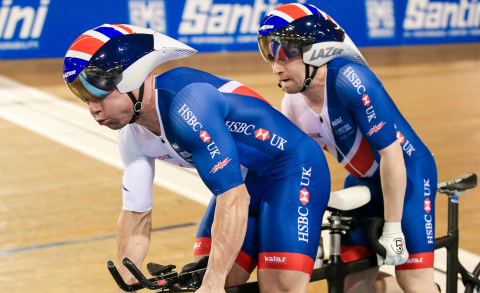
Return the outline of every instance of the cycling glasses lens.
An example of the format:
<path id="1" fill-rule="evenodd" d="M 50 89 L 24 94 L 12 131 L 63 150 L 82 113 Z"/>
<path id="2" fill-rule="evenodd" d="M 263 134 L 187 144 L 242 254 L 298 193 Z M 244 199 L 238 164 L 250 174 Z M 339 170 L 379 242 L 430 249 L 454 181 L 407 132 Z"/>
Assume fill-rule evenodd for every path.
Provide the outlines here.
<path id="1" fill-rule="evenodd" d="M 263 56 L 267 61 L 269 56 L 273 57 L 280 60 L 288 60 L 302 55 L 308 48 L 305 47 L 314 44 L 315 38 L 310 36 L 302 36 L 297 33 L 290 25 L 286 27 L 278 30 L 269 35 L 260 37 L 258 41 L 260 50 Z"/>
<path id="2" fill-rule="evenodd" d="M 85 102 L 88 100 L 102 99 L 115 89 L 117 84 L 122 80 L 122 66 L 119 66 L 108 71 L 105 71 L 96 67 L 90 66 L 84 69 L 71 83 L 67 83 L 68 88 L 72 91 L 72 93 L 80 99 Z"/>

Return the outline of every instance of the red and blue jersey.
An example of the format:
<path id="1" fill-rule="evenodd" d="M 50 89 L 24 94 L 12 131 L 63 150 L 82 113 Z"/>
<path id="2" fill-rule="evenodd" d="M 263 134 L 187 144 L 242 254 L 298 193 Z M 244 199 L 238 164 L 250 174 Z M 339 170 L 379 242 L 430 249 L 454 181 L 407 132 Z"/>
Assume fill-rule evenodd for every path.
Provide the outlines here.
<path id="1" fill-rule="evenodd" d="M 281 173 L 300 163 L 297 158 L 298 149 L 295 145 L 307 136 L 278 111 L 256 93 L 238 82 L 190 68 L 177 68 L 156 77 L 157 108 L 161 122 L 162 134 L 175 151 L 180 156 L 191 166 L 196 168 L 204 182 L 214 194 L 218 195 L 245 182 L 247 184 L 262 175 Z"/>
<path id="2" fill-rule="evenodd" d="M 320 115 L 311 110 L 301 94 L 291 95 L 287 94 L 282 103 L 282 110 L 288 118 L 317 141 L 322 148 L 327 151 L 354 176 L 358 178 L 378 177 L 380 157 L 378 151 L 384 149 L 396 140 L 401 143 L 406 164 L 429 152 L 426 147 L 399 111 L 379 80 L 368 68 L 343 59 L 336 59 L 328 63 L 323 111 Z"/>

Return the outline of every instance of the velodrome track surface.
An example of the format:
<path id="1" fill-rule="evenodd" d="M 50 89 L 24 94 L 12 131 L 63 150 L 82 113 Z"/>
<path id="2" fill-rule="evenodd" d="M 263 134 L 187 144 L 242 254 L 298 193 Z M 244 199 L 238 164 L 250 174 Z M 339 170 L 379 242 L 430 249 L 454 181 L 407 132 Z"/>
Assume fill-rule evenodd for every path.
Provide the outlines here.
<path id="1" fill-rule="evenodd" d="M 97 125 L 89 115 L 85 105 L 74 98 L 63 83 L 61 76 L 61 59 L 0 61 L 0 64 L 0 183 L 0 291 L 11 292 L 95 292 L 114 292 L 115 285 L 105 266 L 107 259 L 116 261 L 116 222 L 121 205 L 121 164 L 116 147 L 116 132 Z M 480 77 L 480 44 L 361 49 L 373 70 L 379 77 L 401 111 L 435 156 L 441 182 L 468 172 L 480 173 L 480 131 L 480 96 L 478 92 Z M 190 261 L 196 228 L 210 195 L 195 173 L 157 162 L 157 171 L 154 190 L 153 225 L 157 230 L 152 234 L 151 248 L 146 261 L 175 264 L 180 267 Z M 157 74 L 174 67 L 189 66 L 234 79 L 250 87 L 279 108 L 283 94 L 276 86 L 276 81 L 269 67 L 256 52 L 228 54 L 200 54 L 184 59 L 172 61 L 157 68 Z M 478 234 L 480 202 L 480 189 L 468 192 L 460 197 L 460 247 L 471 253 L 463 252 L 462 261 L 474 266 L 479 260 Z M 437 194 L 437 237 L 446 232 L 446 198 Z M 327 155 L 331 170 L 333 189 L 341 189 L 346 172 Z M 325 281 L 310 285 L 309 292 L 323 292 Z M 436 267 L 440 270 L 444 269 L 444 259 L 436 257 Z M 439 272 L 436 277 L 443 286 Z"/>

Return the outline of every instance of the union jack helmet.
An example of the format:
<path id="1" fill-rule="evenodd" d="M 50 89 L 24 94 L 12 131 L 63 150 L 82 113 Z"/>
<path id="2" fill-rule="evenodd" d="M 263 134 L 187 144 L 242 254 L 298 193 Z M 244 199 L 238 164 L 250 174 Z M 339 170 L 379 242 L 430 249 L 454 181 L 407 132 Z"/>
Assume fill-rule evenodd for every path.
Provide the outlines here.
<path id="1" fill-rule="evenodd" d="M 67 86 L 76 97 L 85 102 L 88 100 L 103 99 L 116 88 L 122 93 L 129 93 L 141 87 L 146 78 L 156 66 L 166 61 L 189 56 L 198 51 L 176 40 L 150 29 L 124 24 L 105 24 L 85 32 L 76 39 L 69 48 L 64 59 L 63 70 L 63 77 Z"/>
<path id="2" fill-rule="evenodd" d="M 263 20 L 258 31 L 258 43 L 260 51 L 267 63 L 271 57 L 282 60 L 286 60 L 303 55 L 303 63 L 318 67 L 323 65 L 336 58 L 344 58 L 354 62 L 368 67 L 368 64 L 358 49 L 342 28 L 327 14 L 314 6 L 307 4 L 292 3 L 279 6 L 270 12 Z"/>

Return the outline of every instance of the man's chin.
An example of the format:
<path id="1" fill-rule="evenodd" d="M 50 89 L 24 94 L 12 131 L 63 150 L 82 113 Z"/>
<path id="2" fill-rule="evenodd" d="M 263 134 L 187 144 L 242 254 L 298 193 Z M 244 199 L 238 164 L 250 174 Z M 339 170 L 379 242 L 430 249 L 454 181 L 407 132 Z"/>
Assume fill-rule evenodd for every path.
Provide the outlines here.
<path id="1" fill-rule="evenodd" d="M 288 94 L 295 94 L 300 93 L 301 89 L 293 88 L 284 88 L 284 91 Z"/>

